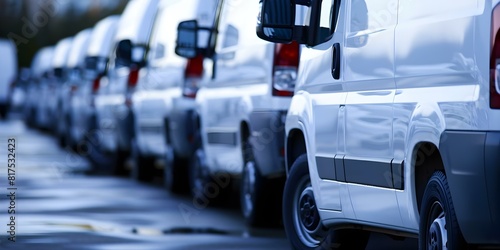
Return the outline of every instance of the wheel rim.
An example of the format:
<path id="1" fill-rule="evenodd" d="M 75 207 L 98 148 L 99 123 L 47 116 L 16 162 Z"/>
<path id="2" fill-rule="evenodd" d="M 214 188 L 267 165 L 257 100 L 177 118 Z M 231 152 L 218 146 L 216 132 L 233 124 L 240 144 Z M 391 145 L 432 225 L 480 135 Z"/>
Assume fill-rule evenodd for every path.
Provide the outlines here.
<path id="1" fill-rule="evenodd" d="M 170 160 L 173 159 L 173 153 L 171 149 L 170 151 L 170 147 L 167 147 L 165 156 L 164 175 L 166 188 L 170 190 L 173 188 L 174 176 L 173 165 L 173 161 Z"/>
<path id="2" fill-rule="evenodd" d="M 313 248 L 319 246 L 326 233 L 323 229 L 317 207 L 314 198 L 314 193 L 310 182 L 308 176 L 302 178 L 294 195 L 293 218 L 295 228 L 299 238 L 305 246 Z"/>
<path id="3" fill-rule="evenodd" d="M 255 163 L 252 161 L 248 161 L 245 165 L 243 183 L 243 204 L 244 214 L 247 218 L 253 211 L 253 204 L 255 192 L 256 171 L 255 167 Z"/>
<path id="4" fill-rule="evenodd" d="M 194 153 L 196 153 L 196 159 L 194 162 L 194 167 L 192 170 L 192 178 L 193 186 L 192 188 L 195 196 L 201 196 L 203 192 L 204 180 L 204 178 L 205 174 L 202 166 L 203 162 L 204 153 L 202 150 L 198 150 Z"/>
<path id="5" fill-rule="evenodd" d="M 448 249 L 447 246 L 447 240 L 446 219 L 446 215 L 442 205 L 439 201 L 436 201 L 432 204 L 427 221 L 429 226 L 427 232 L 427 249 L 434 250 Z"/>

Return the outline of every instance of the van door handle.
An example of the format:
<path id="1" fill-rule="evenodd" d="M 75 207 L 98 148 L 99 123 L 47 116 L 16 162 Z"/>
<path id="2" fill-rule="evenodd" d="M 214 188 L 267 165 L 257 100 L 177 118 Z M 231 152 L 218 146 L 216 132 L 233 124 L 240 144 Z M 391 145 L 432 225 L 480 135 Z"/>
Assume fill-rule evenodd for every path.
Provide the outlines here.
<path id="1" fill-rule="evenodd" d="M 332 48 L 332 58 L 331 73 L 333 78 L 337 80 L 340 79 L 340 43 L 335 43 Z"/>

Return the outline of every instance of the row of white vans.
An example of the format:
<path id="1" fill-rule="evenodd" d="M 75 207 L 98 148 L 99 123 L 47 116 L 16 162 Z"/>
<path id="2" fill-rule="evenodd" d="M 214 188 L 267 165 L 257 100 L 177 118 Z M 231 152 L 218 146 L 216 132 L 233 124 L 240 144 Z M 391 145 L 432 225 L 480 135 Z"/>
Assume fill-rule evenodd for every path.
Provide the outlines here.
<path id="1" fill-rule="evenodd" d="M 500 57 L 500 0 L 263 0 L 259 1 L 223 0 L 131 0 L 121 17 L 108 17 L 96 25 L 39 52 L 33 62 L 32 72 L 37 82 L 30 94 L 26 111 L 29 122 L 42 127 L 53 128 L 62 143 L 94 156 L 98 154 L 112 155 L 116 160 L 108 165 L 114 173 L 124 173 L 124 159 L 131 154 L 135 162 L 131 175 L 141 180 L 149 180 L 155 176 L 162 159 L 165 185 L 172 191 L 190 190 L 196 201 L 214 201 L 233 189 L 239 190 L 243 215 L 251 226 L 267 225 L 280 216 L 292 246 L 297 249 L 364 249 L 371 230 L 402 237 L 419 237 L 419 249 L 465 249 L 475 247 L 500 247 L 500 86 L 498 78 Z"/>

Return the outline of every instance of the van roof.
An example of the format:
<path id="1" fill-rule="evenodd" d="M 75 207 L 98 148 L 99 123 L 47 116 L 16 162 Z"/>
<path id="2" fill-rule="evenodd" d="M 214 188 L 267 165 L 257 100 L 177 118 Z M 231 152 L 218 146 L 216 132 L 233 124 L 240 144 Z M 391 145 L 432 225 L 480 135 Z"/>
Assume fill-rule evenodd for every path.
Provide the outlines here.
<path id="1" fill-rule="evenodd" d="M 119 15 L 113 15 L 115 16 L 110 16 L 103 19 L 96 24 L 93 31 L 91 36 L 91 40 L 87 52 L 87 56 L 92 57 L 98 56 L 99 57 L 108 57 L 112 48 L 112 43 L 114 40 L 120 17 Z"/>
<path id="2" fill-rule="evenodd" d="M 147 44 L 154 20 L 158 7 L 159 0 L 131 0 L 127 5 L 121 17 L 116 36 L 115 41 L 130 40 L 135 44 Z"/>
<path id="3" fill-rule="evenodd" d="M 66 66 L 69 68 L 75 68 L 73 67 L 83 66 L 83 64 L 86 52 L 87 51 L 90 39 L 90 35 L 92 34 L 92 29 L 86 29 L 84 30 L 79 32 L 75 37 L 72 43 L 71 48 L 68 55 L 68 58 Z"/>
<path id="4" fill-rule="evenodd" d="M 49 47 L 44 47 L 38 51 L 32 61 L 31 68 L 32 75 L 36 77 L 40 76 L 45 72 L 50 69 L 52 64 L 51 64 L 53 57 L 55 49 L 55 47 L 53 46 L 47 46 Z"/>
<path id="5" fill-rule="evenodd" d="M 60 68 L 65 67 L 73 39 L 73 37 L 70 37 L 63 39 L 57 43 L 55 49 L 53 58 L 52 63 L 52 67 L 55 68 Z"/>

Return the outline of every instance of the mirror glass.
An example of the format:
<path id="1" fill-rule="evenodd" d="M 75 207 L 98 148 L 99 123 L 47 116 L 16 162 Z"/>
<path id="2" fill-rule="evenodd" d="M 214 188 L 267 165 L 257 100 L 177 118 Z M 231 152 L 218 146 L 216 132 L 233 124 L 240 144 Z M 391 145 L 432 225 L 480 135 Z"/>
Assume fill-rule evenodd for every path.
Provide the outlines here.
<path id="1" fill-rule="evenodd" d="M 293 37 L 293 29 L 295 22 L 295 9 L 294 5 L 292 5 L 290 0 L 264 0 L 260 2 L 261 8 L 261 12 L 259 13 L 257 22 L 258 28 L 257 32 L 259 37 L 267 39 L 271 41 L 280 42 L 291 42 Z"/>
<path id="2" fill-rule="evenodd" d="M 123 40 L 118 43 L 116 51 L 116 62 L 118 65 L 122 65 L 127 66 L 131 64 L 132 60 L 132 42 L 129 40 Z"/>
<path id="3" fill-rule="evenodd" d="M 187 58 L 194 58 L 197 54 L 197 32 L 198 26 L 196 20 L 189 20 L 191 21 L 186 21 L 179 23 L 178 28 L 178 33 L 176 46 L 175 51 L 179 56 Z"/>
<path id="4" fill-rule="evenodd" d="M 132 62 L 136 62 L 139 63 L 143 61 L 145 56 L 146 50 L 146 48 L 142 46 L 135 46 L 132 48 L 131 55 Z"/>

